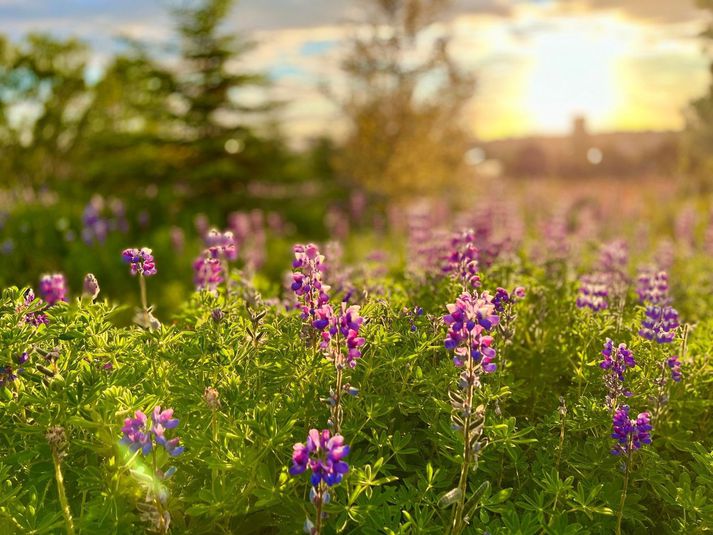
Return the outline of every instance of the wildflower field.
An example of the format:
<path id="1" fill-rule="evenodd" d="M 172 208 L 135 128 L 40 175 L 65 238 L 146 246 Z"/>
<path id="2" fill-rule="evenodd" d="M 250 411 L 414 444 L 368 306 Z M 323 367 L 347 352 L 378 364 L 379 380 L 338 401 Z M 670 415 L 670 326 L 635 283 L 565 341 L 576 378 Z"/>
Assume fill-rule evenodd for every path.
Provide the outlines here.
<path id="1" fill-rule="evenodd" d="M 587 219 L 582 209 L 529 217 L 526 207 L 482 201 L 460 215 L 437 219 L 437 210 L 403 212 L 401 228 L 380 237 L 290 245 L 289 237 L 264 227 L 264 239 L 255 246 L 257 232 L 241 233 L 240 216 L 215 228 L 200 221 L 194 238 L 153 252 L 150 232 L 144 241 L 113 223 L 100 227 L 109 234 L 95 241 L 98 218 L 91 205 L 68 223 L 85 241 L 65 241 L 73 271 L 84 261 L 102 269 L 81 279 L 64 274 L 60 258 L 50 273 L 32 281 L 16 270 L 0 299 L 0 533 L 325 533 L 448 534 L 706 533 L 713 529 L 713 442 L 709 428 L 713 404 L 712 228 L 701 205 L 681 204 L 668 213 L 643 212 L 639 218 L 612 210 Z M 283 284 L 273 282 L 257 259 L 282 265 Z M 191 255 L 194 292 L 175 289 L 188 283 Z"/>

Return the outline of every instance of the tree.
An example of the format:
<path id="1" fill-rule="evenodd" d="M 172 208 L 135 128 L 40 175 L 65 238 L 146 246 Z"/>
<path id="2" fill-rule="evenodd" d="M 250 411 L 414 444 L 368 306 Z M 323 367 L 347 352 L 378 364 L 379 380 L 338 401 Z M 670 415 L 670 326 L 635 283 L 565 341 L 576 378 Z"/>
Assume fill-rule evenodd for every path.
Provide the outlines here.
<path id="1" fill-rule="evenodd" d="M 2 172 L 7 184 L 42 185 L 52 180 L 67 181 L 71 175 L 72 162 L 80 149 L 86 125 L 86 115 L 91 100 L 84 75 L 88 57 L 88 49 L 76 39 L 61 41 L 45 35 L 31 34 L 16 46 L 3 39 L 0 44 L 0 145 L 3 153 Z"/>
<path id="2" fill-rule="evenodd" d="M 356 28 L 349 42 L 349 51 L 343 61 L 343 69 L 349 81 L 349 93 L 343 103 L 349 128 L 338 162 L 339 171 L 377 198 L 399 202 L 431 193 L 441 193 L 448 186 L 458 181 L 465 168 L 463 156 L 468 147 L 469 137 L 461 122 L 466 105 L 473 94 L 474 78 L 456 65 L 449 51 L 447 35 L 428 42 L 426 36 L 449 3 L 445 0 L 369 0 L 371 15 L 367 24 Z"/>

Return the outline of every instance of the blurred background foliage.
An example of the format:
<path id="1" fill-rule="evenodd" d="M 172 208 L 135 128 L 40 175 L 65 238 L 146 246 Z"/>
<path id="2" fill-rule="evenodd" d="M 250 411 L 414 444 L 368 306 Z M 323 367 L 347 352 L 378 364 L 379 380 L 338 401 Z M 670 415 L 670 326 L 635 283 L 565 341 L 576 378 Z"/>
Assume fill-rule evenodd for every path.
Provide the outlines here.
<path id="1" fill-rule="evenodd" d="M 201 249 L 201 238 L 208 225 L 237 228 L 248 237 L 264 241 L 259 265 L 265 288 L 278 288 L 292 242 L 301 239 L 324 240 L 328 237 L 359 242 L 362 252 L 373 246 L 403 245 L 398 238 L 387 237 L 389 228 L 403 228 L 403 209 L 424 198 L 437 198 L 445 213 L 454 207 L 470 209 L 473 198 L 490 186 L 469 161 L 474 143 L 463 123 L 464 109 L 476 92 L 475 75 L 459 67 L 451 54 L 448 35 L 432 41 L 426 54 L 413 52 L 430 41 L 422 37 L 439 24 L 450 2 L 443 0 L 369 0 L 361 4 L 363 19 L 346 40 L 341 64 L 347 90 L 334 95 L 347 128 L 343 137 L 318 137 L 299 149 L 281 132 L 281 102 L 250 99 L 251 91 L 262 94 L 271 81 L 265 73 L 246 71 L 243 60 L 257 46 L 246 36 L 233 34 L 223 24 L 235 3 L 231 0 L 200 0 L 168 3 L 178 38 L 169 50 L 129 39 L 101 72 L 89 68 L 92 50 L 76 39 L 30 34 L 17 42 L 0 37 L 0 248 L 3 257 L 0 285 L 33 283 L 42 272 L 64 270 L 76 287 L 85 271 L 94 271 L 112 295 L 123 293 L 133 281 L 115 276 L 123 247 L 146 245 L 155 249 L 160 271 L 168 274 L 154 295 L 158 302 L 174 305 L 190 292 L 191 261 Z M 680 160 L 680 169 L 665 168 L 684 195 L 709 191 L 713 167 L 713 89 L 688 108 L 688 126 L 680 143 L 649 151 L 637 170 L 659 157 Z M 511 175 L 533 177 L 552 167 L 539 147 L 523 144 L 504 167 Z M 599 169 L 633 181 L 630 164 L 612 152 Z M 95 211 L 109 230 L 94 238 L 84 235 Z M 563 167 L 571 175 L 590 173 L 574 166 Z M 702 38 L 708 43 L 713 35 L 710 29 Z M 706 0 L 700 5 L 713 10 L 713 3 Z"/>

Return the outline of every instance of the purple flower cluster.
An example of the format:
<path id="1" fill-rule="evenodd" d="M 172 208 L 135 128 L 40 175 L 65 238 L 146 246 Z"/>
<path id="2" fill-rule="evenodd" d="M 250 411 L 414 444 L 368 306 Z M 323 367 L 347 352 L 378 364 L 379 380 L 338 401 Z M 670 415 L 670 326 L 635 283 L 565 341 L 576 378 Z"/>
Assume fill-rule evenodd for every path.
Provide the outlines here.
<path id="1" fill-rule="evenodd" d="M 636 363 L 632 351 L 627 348 L 626 344 L 622 343 L 615 347 L 613 341 L 607 338 L 601 353 L 605 359 L 600 363 L 600 367 L 608 372 L 605 376 L 604 381 L 608 391 L 606 398 L 607 406 L 612 409 L 616 408 L 619 396 L 629 397 L 632 395 L 630 391 L 624 387 L 624 373 L 627 369 L 635 367 Z"/>
<path id="2" fill-rule="evenodd" d="M 193 262 L 194 274 L 194 282 L 196 289 L 200 290 L 204 289 L 212 292 L 216 291 L 218 285 L 223 282 L 223 268 L 219 259 L 210 257 L 200 256 Z"/>
<path id="3" fill-rule="evenodd" d="M 475 244 L 475 234 L 471 229 L 463 232 L 454 234 L 450 240 L 450 245 L 447 252 L 442 269 L 443 273 L 449 274 L 454 278 L 462 283 L 465 288 L 469 287 L 476 288 L 481 286 L 480 279 L 478 275 L 478 263 L 479 251 Z"/>
<path id="4" fill-rule="evenodd" d="M 326 429 L 320 432 L 316 429 L 310 429 L 306 444 L 298 443 L 293 446 L 292 465 L 289 469 L 289 473 L 294 476 L 305 472 L 308 467 L 311 471 L 311 485 L 316 486 L 323 482 L 330 487 L 341 482 L 343 475 L 349 471 L 349 465 L 341 459 L 349 455 L 350 447 L 344 443 L 344 438 L 338 434 L 331 436 L 330 431 Z"/>
<path id="5" fill-rule="evenodd" d="M 660 344 L 665 343 L 671 343 L 675 337 L 676 331 L 680 324 L 677 310 L 670 306 L 649 305 L 646 309 L 639 333 L 643 337 L 649 340 L 655 341 Z"/>
<path id="6" fill-rule="evenodd" d="M 152 254 L 152 250 L 146 247 L 142 247 L 141 249 L 133 248 L 126 249 L 122 252 L 122 256 L 125 262 L 130 264 L 130 271 L 133 276 L 139 274 L 145 276 L 154 276 L 157 272 L 154 259 Z"/>
<path id="7" fill-rule="evenodd" d="M 130 451 L 135 452 L 141 450 L 144 455 L 148 455 L 154 447 L 154 442 L 165 449 L 171 456 L 177 456 L 185 450 L 179 444 L 180 440 L 177 436 L 168 440 L 165 435 L 166 430 L 173 429 L 178 426 L 179 420 L 173 417 L 173 408 L 162 411 L 160 406 L 156 406 L 152 413 L 150 426 L 147 417 L 142 411 L 136 410 L 134 418 L 126 418 L 122 429 L 123 437 L 120 443 L 129 447 Z"/>
<path id="8" fill-rule="evenodd" d="M 491 373 L 495 371 L 496 365 L 493 361 L 497 351 L 492 347 L 493 337 L 486 333 L 500 322 L 496 311 L 492 296 L 486 291 L 480 294 L 464 292 L 453 304 L 447 304 L 448 314 L 443 317 L 443 321 L 448 327 L 448 331 L 445 341 L 445 347 L 454 352 L 453 360 L 456 366 L 462 367 L 469 357 L 485 373 Z"/>
<path id="9" fill-rule="evenodd" d="M 600 273 L 585 275 L 580 278 L 579 294 L 576 301 L 577 308 L 589 308 L 594 311 L 597 312 L 608 308 L 609 284 L 608 276 Z"/>
<path id="10" fill-rule="evenodd" d="M 637 280 L 637 291 L 639 302 L 643 304 L 661 305 L 666 305 L 670 303 L 668 278 L 668 274 L 664 271 L 654 272 L 650 270 L 642 270 L 639 274 Z"/>
<path id="11" fill-rule="evenodd" d="M 67 292 L 66 281 L 64 275 L 59 273 L 49 275 L 45 275 L 40 278 L 39 287 L 39 292 L 41 297 L 50 306 L 55 304 L 58 302 L 67 300 Z"/>
<path id="12" fill-rule="evenodd" d="M 112 199 L 109 203 L 109 210 L 106 210 L 104 199 L 99 195 L 94 195 L 84 209 L 82 217 L 83 227 L 81 234 L 84 241 L 88 246 L 94 243 L 103 243 L 110 231 L 115 231 L 126 232 L 129 228 L 126 220 L 124 204 L 119 199 Z"/>
<path id="13" fill-rule="evenodd" d="M 4 387 L 18 379 L 20 374 L 24 372 L 24 368 L 21 367 L 16 369 L 11 365 L 0 367 L 0 388 Z M 24 352 L 17 357 L 17 364 L 21 366 L 29 360 L 29 356 L 27 352 Z"/>
<path id="14" fill-rule="evenodd" d="M 347 365 L 351 368 L 355 367 L 359 358 L 361 358 L 361 348 L 365 343 L 365 339 L 358 334 L 364 318 L 359 315 L 360 306 L 355 305 L 349 306 L 342 302 L 336 314 L 330 304 L 323 305 L 315 311 L 312 326 L 322 333 L 320 346 L 330 360 L 334 360 L 337 366 Z M 343 355 L 339 344 L 342 339 L 347 349 L 346 356 Z"/>
<path id="15" fill-rule="evenodd" d="M 240 244 L 240 253 L 246 272 L 251 273 L 258 269 L 264 264 L 266 257 L 266 244 L 267 238 L 265 213 L 259 209 L 255 209 L 248 212 L 233 212 L 228 216 L 229 227 L 233 231 L 236 242 Z M 282 233 L 284 224 L 281 217 L 277 213 L 272 212 L 267 214 L 267 223 L 272 231 L 276 234 Z"/>
<path id="16" fill-rule="evenodd" d="M 319 250 L 315 244 L 302 245 L 298 244 L 293 247 L 295 258 L 292 263 L 293 269 L 291 288 L 300 302 L 300 307 L 302 311 L 302 319 L 306 320 L 315 316 L 316 310 L 326 304 L 329 300 L 328 291 L 330 287 L 322 283 L 322 274 L 324 270 L 324 256 L 320 254 Z"/>
<path id="17" fill-rule="evenodd" d="M 205 236 L 205 242 L 207 247 L 206 252 L 209 257 L 215 259 L 219 259 L 223 258 L 229 261 L 233 261 L 237 259 L 238 255 L 238 251 L 235 239 L 231 231 L 220 232 L 217 228 L 211 228 Z"/>
<path id="18" fill-rule="evenodd" d="M 607 338 L 601 353 L 605 358 L 599 366 L 605 370 L 609 370 L 618 377 L 619 381 L 624 381 L 624 372 L 628 368 L 632 368 L 636 366 L 636 362 L 633 355 L 632 351 L 627 348 L 626 344 L 622 343 L 615 348 L 612 340 Z"/>
<path id="19" fill-rule="evenodd" d="M 624 273 L 627 267 L 629 255 L 628 250 L 628 246 L 624 240 L 615 240 L 601 246 L 599 256 L 599 268 L 602 272 L 609 273 Z"/>
<path id="20" fill-rule="evenodd" d="M 498 287 L 496 290 L 492 300 L 496 312 L 500 313 L 504 311 L 508 305 L 525 298 L 526 293 L 525 288 L 521 287 L 517 287 L 510 293 L 502 287 Z"/>
<path id="21" fill-rule="evenodd" d="M 681 363 L 679 359 L 678 355 L 673 355 L 666 360 L 666 364 L 671 372 L 671 377 L 673 381 L 678 382 L 682 381 L 681 367 Z"/>
<path id="22" fill-rule="evenodd" d="M 652 427 L 650 421 L 650 414 L 647 412 L 640 413 L 635 420 L 629 417 L 629 405 L 622 405 L 615 413 L 613 417 L 613 431 L 611 437 L 618 441 L 610 452 L 615 455 L 626 455 L 640 448 L 642 444 L 650 444 Z"/>
<path id="23" fill-rule="evenodd" d="M 30 312 L 23 315 L 23 321 L 36 327 L 42 324 L 48 324 L 49 321 L 46 315 L 40 312 Z M 33 303 L 35 299 L 35 295 L 33 289 L 27 289 L 23 298 L 23 303 L 16 307 L 16 312 L 21 313 Z"/>

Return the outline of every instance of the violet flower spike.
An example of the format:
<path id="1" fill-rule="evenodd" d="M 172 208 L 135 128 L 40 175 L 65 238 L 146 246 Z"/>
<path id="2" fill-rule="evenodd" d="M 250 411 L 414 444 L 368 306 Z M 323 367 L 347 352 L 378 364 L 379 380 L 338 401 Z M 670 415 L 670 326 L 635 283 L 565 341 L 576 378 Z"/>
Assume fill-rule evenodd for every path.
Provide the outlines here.
<path id="1" fill-rule="evenodd" d="M 348 464 L 342 460 L 349 454 L 350 447 L 344 443 L 344 438 L 338 434 L 331 436 L 331 432 L 326 429 L 320 432 L 316 429 L 310 429 L 306 444 L 300 443 L 295 444 L 293 448 L 292 465 L 289 469 L 289 473 L 294 476 L 305 472 L 309 468 L 311 472 L 311 484 L 316 487 L 322 481 L 330 487 L 340 483 L 349 469 Z"/>
<path id="2" fill-rule="evenodd" d="M 130 271 L 133 276 L 139 274 L 146 277 L 155 275 L 157 272 L 153 255 L 152 254 L 152 250 L 146 247 L 142 247 L 141 249 L 133 248 L 125 249 L 122 253 L 122 257 L 126 263 L 130 264 Z"/>

